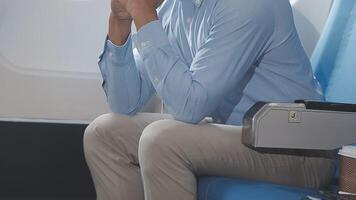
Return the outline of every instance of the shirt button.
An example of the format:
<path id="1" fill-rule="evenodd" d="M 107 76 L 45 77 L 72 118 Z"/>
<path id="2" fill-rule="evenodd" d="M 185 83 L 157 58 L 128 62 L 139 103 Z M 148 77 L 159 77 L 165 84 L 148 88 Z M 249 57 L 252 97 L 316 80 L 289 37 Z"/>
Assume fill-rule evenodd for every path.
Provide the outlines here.
<path id="1" fill-rule="evenodd" d="M 154 77 L 154 83 L 157 84 L 159 83 L 159 79 L 156 77 Z"/>
<path id="2" fill-rule="evenodd" d="M 199 7 L 202 3 L 203 0 L 195 0 L 196 7 L 197 5 Z"/>
<path id="3" fill-rule="evenodd" d="M 113 53 L 111 51 L 109 54 L 110 59 L 112 56 L 113 58 Z"/>

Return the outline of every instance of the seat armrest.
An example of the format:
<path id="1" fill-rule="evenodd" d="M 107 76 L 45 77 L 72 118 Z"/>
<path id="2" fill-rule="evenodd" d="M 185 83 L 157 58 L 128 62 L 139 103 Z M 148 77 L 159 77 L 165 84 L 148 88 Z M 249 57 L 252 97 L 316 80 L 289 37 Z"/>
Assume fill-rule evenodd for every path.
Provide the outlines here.
<path id="1" fill-rule="evenodd" d="M 298 100 L 294 103 L 304 104 L 306 108 L 306 109 L 313 110 L 321 110 L 332 111 L 351 112 L 356 112 L 356 104 L 337 103 L 331 102 L 309 101 L 311 100 Z"/>
<path id="2" fill-rule="evenodd" d="M 346 104 L 310 101 L 296 101 L 296 103 L 274 103 L 258 102 L 247 112 L 244 118 L 243 125 L 242 142 L 247 145 L 257 148 L 271 148 L 294 149 L 327 150 L 331 150 L 339 148 L 344 145 L 356 143 L 356 104 Z"/>

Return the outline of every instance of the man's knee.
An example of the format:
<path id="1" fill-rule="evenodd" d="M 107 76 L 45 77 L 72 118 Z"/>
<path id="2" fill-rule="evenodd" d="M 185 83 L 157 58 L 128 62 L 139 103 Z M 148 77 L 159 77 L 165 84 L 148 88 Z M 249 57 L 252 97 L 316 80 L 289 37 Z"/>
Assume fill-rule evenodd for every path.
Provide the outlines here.
<path id="1" fill-rule="evenodd" d="M 171 120 L 160 120 L 150 124 L 150 125 L 145 128 L 140 139 L 139 144 L 139 158 L 141 170 L 146 171 L 144 170 L 150 171 L 154 166 L 167 161 L 171 160 L 174 156 L 179 154 L 180 144 L 179 127 L 184 125 L 182 123 L 177 121 Z"/>
<path id="2" fill-rule="evenodd" d="M 85 130 L 83 139 L 84 151 L 87 157 L 92 156 L 96 151 L 100 150 L 101 146 L 106 145 L 112 142 L 115 137 L 119 137 L 122 135 L 120 129 L 125 129 L 126 126 L 130 126 L 130 117 L 111 113 L 109 113 L 100 116 L 93 121 Z M 116 136 L 112 135 L 116 133 Z"/>

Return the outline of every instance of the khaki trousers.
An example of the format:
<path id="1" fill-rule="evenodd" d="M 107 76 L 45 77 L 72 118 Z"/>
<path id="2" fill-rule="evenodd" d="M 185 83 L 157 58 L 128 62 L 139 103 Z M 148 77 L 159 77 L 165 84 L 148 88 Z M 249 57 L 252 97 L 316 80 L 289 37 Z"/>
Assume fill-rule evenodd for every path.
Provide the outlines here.
<path id="1" fill-rule="evenodd" d="M 203 121 L 198 125 L 187 124 L 170 119 L 170 115 L 158 114 L 139 114 L 135 116 L 125 116 L 113 114 L 106 114 L 99 117 L 87 127 L 84 137 L 84 147 L 86 159 L 94 181 L 98 200 L 197 200 L 197 176 L 223 176 L 243 179 L 267 181 L 274 183 L 298 186 L 313 187 L 325 187 L 330 181 L 334 171 L 334 160 L 328 158 L 260 152 L 244 146 L 241 142 L 241 127 L 208 123 Z"/>

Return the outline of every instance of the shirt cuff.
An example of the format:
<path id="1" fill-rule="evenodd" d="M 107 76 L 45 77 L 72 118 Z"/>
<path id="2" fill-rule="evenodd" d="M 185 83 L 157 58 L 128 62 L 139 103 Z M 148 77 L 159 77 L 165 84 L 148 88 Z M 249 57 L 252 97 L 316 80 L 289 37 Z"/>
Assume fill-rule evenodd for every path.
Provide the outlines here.
<path id="1" fill-rule="evenodd" d="M 163 29 L 162 25 L 159 19 L 154 21 L 150 22 L 139 29 L 138 32 L 133 35 L 133 41 L 135 45 L 135 46 L 142 57 L 145 58 L 148 54 L 152 52 L 152 48 L 160 48 L 166 45 L 170 45 L 167 35 Z"/>
<path id="2" fill-rule="evenodd" d="M 107 57 L 107 59 L 116 64 L 119 66 L 122 66 L 127 64 L 133 61 L 134 59 L 133 55 L 132 42 L 131 36 L 129 36 L 127 40 L 124 44 L 120 46 L 116 45 L 110 41 L 108 37 L 107 38 L 105 44 L 103 56 Z"/>

